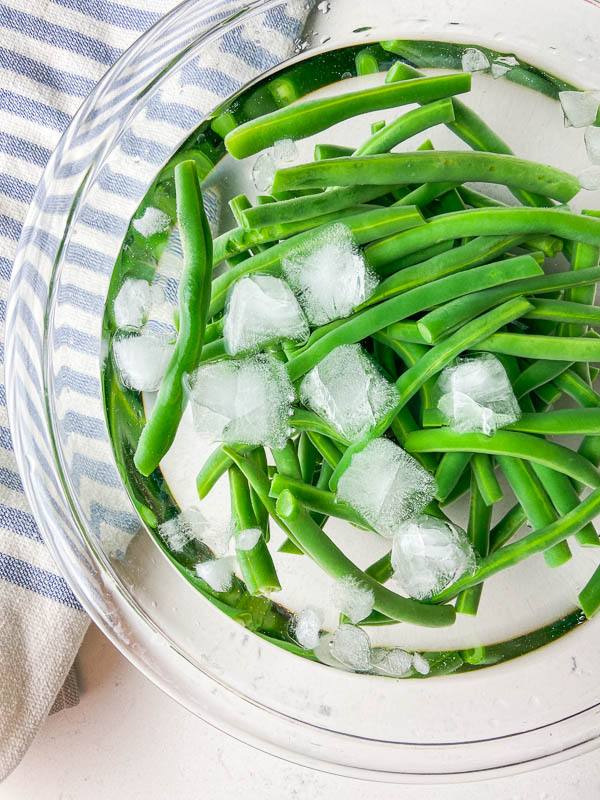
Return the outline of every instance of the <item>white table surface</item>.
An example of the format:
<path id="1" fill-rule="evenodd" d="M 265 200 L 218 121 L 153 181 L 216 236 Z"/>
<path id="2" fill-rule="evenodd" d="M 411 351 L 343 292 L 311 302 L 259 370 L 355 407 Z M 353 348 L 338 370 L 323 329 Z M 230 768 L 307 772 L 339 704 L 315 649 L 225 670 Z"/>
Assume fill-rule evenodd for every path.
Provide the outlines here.
<path id="1" fill-rule="evenodd" d="M 600 759 L 598 750 L 549 768 L 499 780 L 447 786 L 422 787 L 376 784 L 330 775 L 294 765 L 264 754 L 227 736 L 190 714 L 149 682 L 124 659 L 93 625 L 88 633 L 77 660 L 82 696 L 79 706 L 50 717 L 20 766 L 0 787 L 0 800 L 162 800 L 166 798 L 216 800 L 242 796 L 246 800 L 316 800 L 342 797 L 346 800 L 434 800 L 587 800 L 600 798 Z"/>

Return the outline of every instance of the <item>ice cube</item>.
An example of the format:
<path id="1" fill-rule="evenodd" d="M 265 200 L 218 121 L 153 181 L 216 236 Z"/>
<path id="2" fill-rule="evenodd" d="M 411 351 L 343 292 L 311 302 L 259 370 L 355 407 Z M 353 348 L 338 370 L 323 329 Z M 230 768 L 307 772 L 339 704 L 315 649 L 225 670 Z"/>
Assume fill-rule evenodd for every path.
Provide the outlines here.
<path id="1" fill-rule="evenodd" d="M 268 344 L 282 340 L 302 342 L 308 338 L 309 328 L 305 316 L 289 286 L 281 279 L 267 275 L 249 275 L 236 282 L 229 297 L 225 314 L 223 335 L 227 351 L 233 355 L 255 351 Z"/>
<path id="2" fill-rule="evenodd" d="M 122 327 L 140 328 L 147 318 L 151 300 L 151 291 L 148 282 L 140 279 L 129 278 L 124 281 L 115 299 L 113 308 L 116 325 Z"/>
<path id="3" fill-rule="evenodd" d="M 332 600 L 334 605 L 347 617 L 354 623 L 357 623 L 369 616 L 373 609 L 374 599 L 374 595 L 372 589 L 367 585 L 363 584 L 357 579 L 352 576 L 347 576 L 335 584 L 332 591 Z"/>
<path id="4" fill-rule="evenodd" d="M 225 526 L 209 521 L 197 507 L 190 507 L 159 526 L 159 533 L 166 542 L 170 549 L 179 553 L 187 543 L 193 540 L 201 541 L 205 544 L 218 556 L 225 555 L 228 551 L 230 532 Z"/>
<path id="5" fill-rule="evenodd" d="M 437 404 L 451 429 L 457 433 L 478 432 L 491 436 L 498 428 L 511 424 L 520 418 L 521 412 L 509 379 L 500 360 L 491 354 L 483 354 L 476 356 L 458 359 L 455 365 L 448 367 L 442 371 L 436 385 L 436 391 L 439 399 Z"/>
<path id="6" fill-rule="evenodd" d="M 323 624 L 323 615 L 320 610 L 310 606 L 304 608 L 294 615 L 291 621 L 291 631 L 298 644 L 307 649 L 313 649 L 318 645 L 320 637 L 320 631 Z"/>
<path id="7" fill-rule="evenodd" d="M 201 578 L 216 592 L 226 592 L 232 587 L 235 559 L 229 555 L 224 557 L 218 558 L 198 563 L 195 568 L 197 575 Z"/>
<path id="8" fill-rule="evenodd" d="M 133 228 L 144 237 L 148 238 L 157 233 L 161 233 L 167 230 L 171 223 L 170 217 L 164 212 L 159 209 L 148 206 L 145 210 L 142 216 L 132 220 Z"/>
<path id="9" fill-rule="evenodd" d="M 584 137 L 587 154 L 589 159 L 592 164 L 596 165 L 600 165 L 600 127 L 592 126 L 585 129 Z"/>
<path id="10" fill-rule="evenodd" d="M 393 648 L 391 649 L 381 648 L 372 652 L 372 665 L 375 671 L 379 673 L 396 677 L 404 677 L 410 674 L 412 670 L 413 658 L 410 653 L 400 648 Z"/>
<path id="11" fill-rule="evenodd" d="M 142 330 L 139 334 L 119 335 L 113 338 L 113 354 L 121 379 L 125 386 L 135 390 L 153 392 L 158 390 L 166 371 L 174 349 L 174 344 L 171 337 Z"/>
<path id="12" fill-rule="evenodd" d="M 382 535 L 391 538 L 402 522 L 420 513 L 433 498 L 437 490 L 433 476 L 400 447 L 388 439 L 379 438 L 370 442 L 365 448 L 354 455 L 349 466 L 339 479 L 337 497 L 355 508 L 374 529 Z"/>
<path id="13" fill-rule="evenodd" d="M 578 128 L 593 125 L 596 119 L 600 102 L 600 91 L 596 90 L 589 90 L 587 91 L 565 91 L 559 92 L 559 99 L 563 110 L 565 121 L 565 126 Z"/>
<path id="14" fill-rule="evenodd" d="M 261 538 L 262 533 L 260 529 L 256 528 L 240 530 L 235 536 L 235 546 L 237 550 L 249 551 L 253 549 Z"/>
<path id="15" fill-rule="evenodd" d="M 363 629 L 350 624 L 341 624 L 333 634 L 330 649 L 332 656 L 343 664 L 359 671 L 369 671 L 371 664 L 371 649 L 369 637 Z"/>
<path id="16" fill-rule="evenodd" d="M 269 191 L 272 185 L 276 170 L 276 164 L 271 152 L 263 152 L 256 160 L 252 168 L 252 177 L 254 185 L 257 191 L 264 192 Z"/>
<path id="17" fill-rule="evenodd" d="M 465 533 L 451 522 L 428 515 L 420 515 L 401 524 L 394 535 L 392 550 L 392 566 L 394 570 L 394 578 L 398 580 L 409 596 L 420 600 L 428 598 L 444 589 L 464 573 L 471 573 L 475 570 L 476 559 L 474 551 Z"/>
<path id="18" fill-rule="evenodd" d="M 417 672 L 422 675 L 426 675 L 429 674 L 431 668 L 429 662 L 419 653 L 415 652 L 412 656 L 412 666 L 415 670 Z"/>
<path id="19" fill-rule="evenodd" d="M 487 69 L 490 65 L 489 60 L 484 52 L 475 48 L 468 48 L 463 53 L 461 61 L 463 71 L 468 72 L 475 72 Z"/>
<path id="20" fill-rule="evenodd" d="M 600 166 L 591 166 L 578 175 L 578 177 L 581 188 L 592 191 L 600 189 Z"/>
<path id="21" fill-rule="evenodd" d="M 195 428 L 199 433 L 216 441 L 254 445 L 265 445 L 277 449 L 284 448 L 289 434 L 289 415 L 295 394 L 284 364 L 272 356 L 261 354 L 238 360 L 226 360 L 201 366 L 189 379 L 188 384 Z"/>
<path id="22" fill-rule="evenodd" d="M 274 155 L 276 163 L 290 163 L 296 160 L 298 156 L 298 150 L 294 140 L 290 138 L 287 138 L 276 141 L 274 145 Z"/>
<path id="23" fill-rule="evenodd" d="M 290 251 L 282 260 L 282 270 L 289 284 L 298 297 L 310 323 L 317 325 L 323 325 L 332 320 L 348 316 L 356 306 L 368 299 L 377 285 L 377 279 L 369 268 L 348 227 L 342 223 L 336 223 L 315 234 L 310 242 Z"/>
<path id="24" fill-rule="evenodd" d="M 351 441 L 359 437 L 378 422 L 398 402 L 398 393 L 394 385 L 387 381 L 360 345 L 343 345 L 335 349 L 307 374 L 301 383 L 299 391 L 301 402 L 328 421 L 347 439 Z"/>
<path id="25" fill-rule="evenodd" d="M 509 72 L 511 68 L 505 64 L 494 62 L 491 66 L 491 73 L 493 78 L 497 79 L 505 75 Z"/>

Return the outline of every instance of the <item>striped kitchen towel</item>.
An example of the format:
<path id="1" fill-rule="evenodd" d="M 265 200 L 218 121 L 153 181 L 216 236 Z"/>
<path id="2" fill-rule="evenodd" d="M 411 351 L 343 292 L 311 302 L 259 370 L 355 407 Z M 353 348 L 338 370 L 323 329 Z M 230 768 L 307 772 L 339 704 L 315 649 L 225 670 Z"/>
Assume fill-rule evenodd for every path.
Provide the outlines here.
<path id="1" fill-rule="evenodd" d="M 73 114 L 106 70 L 138 36 L 177 3 L 166 0 L 48 0 L 38 4 L 25 0 L 0 2 L 0 238 L 2 244 L 0 252 L 0 782 L 15 768 L 50 710 L 59 710 L 76 702 L 76 689 L 70 669 L 89 621 L 75 596 L 57 571 L 44 544 L 26 500 L 13 453 L 7 415 L 4 367 L 4 342 L 7 293 L 11 270 L 27 207 L 33 199 L 45 165 Z M 277 58 L 292 52 L 312 3 L 305 0 L 283 1 L 270 22 L 280 20 Z M 218 85 L 207 85 L 205 74 L 203 88 L 218 96 L 226 94 L 231 83 L 221 69 Z M 252 49 L 255 32 L 245 38 L 243 26 L 235 47 Z M 222 0 L 227 13 L 246 4 L 237 0 Z M 243 58 L 235 67 L 237 82 L 243 73 Z M 223 60 L 227 66 L 236 56 L 235 48 Z M 254 47 L 255 60 L 262 57 Z M 264 68 L 270 66 L 267 52 Z"/>

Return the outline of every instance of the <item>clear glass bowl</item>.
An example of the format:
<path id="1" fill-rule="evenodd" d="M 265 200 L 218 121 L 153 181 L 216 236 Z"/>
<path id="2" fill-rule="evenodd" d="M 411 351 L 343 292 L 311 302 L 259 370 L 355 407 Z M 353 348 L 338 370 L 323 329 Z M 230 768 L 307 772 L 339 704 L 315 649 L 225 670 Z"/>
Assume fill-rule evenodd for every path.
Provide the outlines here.
<path id="1" fill-rule="evenodd" d="M 156 173 L 201 122 L 258 79 L 312 55 L 348 46 L 396 38 L 475 44 L 510 53 L 583 89 L 600 87 L 600 9 L 594 0 L 554 3 L 551 14 L 544 0 L 496 4 L 467 0 L 359 3 L 336 0 L 313 9 L 302 32 L 305 3 L 267 0 L 246 3 L 187 0 L 150 29 L 105 76 L 79 110 L 51 158 L 26 220 L 13 275 L 7 321 L 7 382 L 12 434 L 26 490 L 48 547 L 86 610 L 117 647 L 148 677 L 185 706 L 215 726 L 276 755 L 341 774 L 387 781 L 445 781 L 519 770 L 566 758 L 596 745 L 600 729 L 598 621 L 592 620 L 529 654 L 484 669 L 421 680 L 399 680 L 341 671 L 298 657 L 250 633 L 209 603 L 175 571 L 144 527 L 122 479 L 109 438 L 101 377 L 107 351 L 101 327 L 113 266 L 131 218 Z M 570 566 L 551 572 L 530 564 L 489 582 L 486 611 L 476 624 L 464 623 L 446 634 L 398 626 L 404 645 L 423 649 L 468 648 L 534 632 L 574 613 L 573 599 L 591 569 L 591 555 L 578 553 Z M 509 141 L 517 153 L 576 171 L 585 165 L 581 131 L 569 131 L 549 120 L 550 101 L 526 89 L 506 87 L 508 102 L 500 107 L 483 79 L 477 81 L 472 101 Z M 185 506 L 202 454 L 181 452 L 163 466 L 169 487 Z M 223 201 L 239 192 L 224 160 L 210 180 Z M 598 196 L 586 195 L 586 204 L 598 206 Z"/>

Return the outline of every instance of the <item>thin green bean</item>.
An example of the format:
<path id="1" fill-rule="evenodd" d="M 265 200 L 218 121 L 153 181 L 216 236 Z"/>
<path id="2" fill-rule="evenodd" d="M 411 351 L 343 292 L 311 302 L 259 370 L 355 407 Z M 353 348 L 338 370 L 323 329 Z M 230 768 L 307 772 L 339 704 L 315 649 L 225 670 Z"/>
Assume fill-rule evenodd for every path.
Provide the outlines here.
<path id="1" fill-rule="evenodd" d="M 490 553 L 494 552 L 504 546 L 523 526 L 527 521 L 527 517 L 521 505 L 517 502 L 490 531 Z"/>
<path id="2" fill-rule="evenodd" d="M 461 478 L 471 460 L 472 454 L 468 452 L 454 452 L 444 454 L 436 470 L 435 477 L 437 488 L 436 496 L 440 503 L 444 503 Z"/>
<path id="3" fill-rule="evenodd" d="M 486 503 L 479 490 L 475 475 L 472 473 L 469 515 L 467 530 L 468 537 L 475 551 L 480 557 L 488 554 L 489 546 L 489 535 L 491 516 L 491 506 Z M 476 586 L 466 590 L 457 597 L 456 604 L 456 612 L 469 615 L 476 615 L 479 606 L 483 584 L 481 583 Z"/>
<path id="4" fill-rule="evenodd" d="M 495 503 L 500 501 L 503 497 L 503 493 L 494 471 L 494 467 L 491 459 L 487 454 L 481 453 L 474 453 L 470 461 L 472 473 L 476 481 L 478 490 L 484 503 L 490 507 Z"/>
<path id="5" fill-rule="evenodd" d="M 366 521 L 350 506 L 345 503 L 337 501 L 334 494 L 328 491 L 282 475 L 277 473 L 273 478 L 270 490 L 270 497 L 277 499 L 283 491 L 288 490 L 292 492 L 299 502 L 309 509 L 330 516 L 345 520 L 361 528 L 372 530 Z"/>
<path id="6" fill-rule="evenodd" d="M 569 478 L 564 475 L 539 464 L 533 463 L 533 468 L 549 496 L 558 514 L 562 515 L 566 514 L 578 506 L 580 499 Z M 588 524 L 575 534 L 575 538 L 582 547 L 596 547 L 600 545 L 600 539 L 592 522 Z"/>

